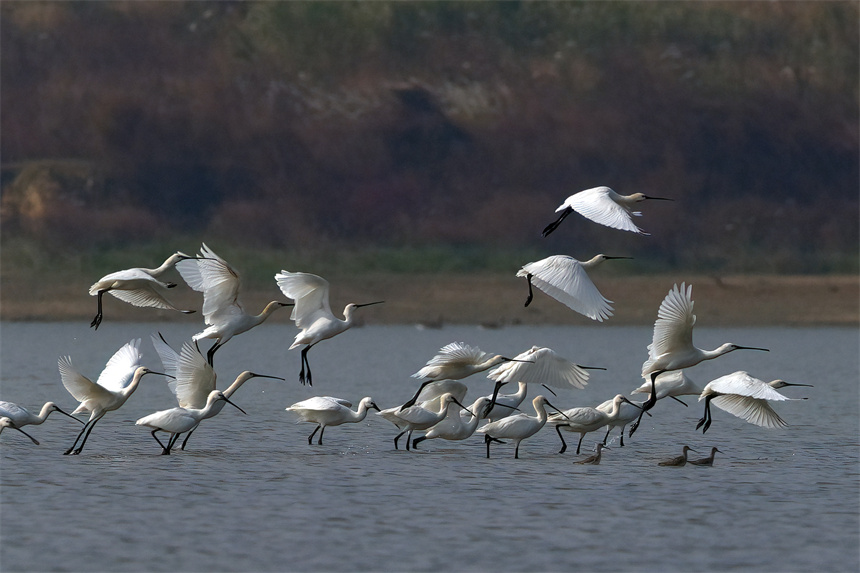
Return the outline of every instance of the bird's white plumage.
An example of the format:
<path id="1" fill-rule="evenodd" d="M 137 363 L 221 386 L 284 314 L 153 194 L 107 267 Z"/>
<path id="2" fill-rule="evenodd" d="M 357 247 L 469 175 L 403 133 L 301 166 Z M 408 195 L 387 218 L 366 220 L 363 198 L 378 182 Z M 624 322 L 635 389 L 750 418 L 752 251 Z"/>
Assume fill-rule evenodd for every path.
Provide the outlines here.
<path id="1" fill-rule="evenodd" d="M 586 266 L 580 261 L 565 255 L 554 255 L 538 261 L 527 263 L 515 276 L 520 277 L 531 275 L 531 283 L 553 298 L 577 312 L 600 322 L 613 316 L 611 301 L 602 296 L 586 272 Z M 596 257 L 590 261 L 596 261 Z"/>
<path id="2" fill-rule="evenodd" d="M 329 296 L 330 286 L 327 280 L 317 275 L 301 272 L 291 272 L 283 270 L 275 275 L 276 281 L 283 294 L 287 297 L 294 300 L 295 304 L 290 317 L 299 329 L 305 329 L 311 326 L 320 318 L 334 318 L 330 307 Z"/>
<path id="3" fill-rule="evenodd" d="M 693 395 L 698 396 L 703 389 L 687 376 L 683 370 L 662 373 L 658 375 L 655 381 L 656 399 L 659 400 L 663 398 L 672 396 Z M 651 390 L 651 381 L 646 381 L 637 388 L 632 391 L 632 393 L 639 393 L 650 394 Z"/>
<path id="4" fill-rule="evenodd" d="M 676 283 L 663 300 L 658 310 L 658 316 L 654 326 L 652 342 L 647 348 L 649 353 L 649 358 L 643 363 L 642 376 L 647 378 L 649 373 L 658 370 L 672 370 L 677 369 L 673 364 L 686 361 L 696 353 L 697 349 L 693 346 L 692 334 L 696 319 L 693 313 L 692 285 L 687 286 L 682 282 L 680 289 Z"/>
<path id="5" fill-rule="evenodd" d="M 70 357 L 61 357 L 58 362 L 62 383 L 74 398 L 81 402 L 91 399 L 106 400 L 110 398 L 113 393 L 120 392 L 128 387 L 142 361 L 142 355 L 139 349 L 140 339 L 134 339 L 118 350 L 108 361 L 104 369 L 95 383 L 78 372 L 72 364 Z"/>
<path id="6" fill-rule="evenodd" d="M 68 415 L 53 402 L 46 402 L 40 410 L 39 414 L 34 414 L 17 404 L 7 401 L 0 401 L 0 417 L 5 417 L 10 419 L 17 428 L 27 425 L 38 425 L 44 423 L 50 414 L 55 411 Z"/>
<path id="7" fill-rule="evenodd" d="M 224 394 L 214 389 L 209 395 L 203 408 L 184 408 L 178 407 L 156 412 L 137 420 L 136 425 L 146 426 L 174 434 L 180 434 L 188 431 L 195 427 L 210 411 L 218 400 L 223 400 Z"/>
<path id="8" fill-rule="evenodd" d="M 520 413 L 502 418 L 489 423 L 478 429 L 475 433 L 482 433 L 495 439 L 512 439 L 515 443 L 515 458 L 518 458 L 518 449 L 521 442 L 535 434 L 543 428 L 547 421 L 546 407 L 549 403 L 542 394 L 534 398 L 532 402 L 536 415 L 532 416 L 525 413 Z M 489 441 L 487 447 L 487 457 L 489 457 Z"/>
<path id="9" fill-rule="evenodd" d="M 707 384 L 699 397 L 699 401 L 705 400 L 710 395 L 712 404 L 750 423 L 767 428 L 779 428 L 789 425 L 769 406 L 768 401 L 785 401 L 790 399 L 777 391 L 768 383 L 754 377 L 743 371 L 737 371 L 731 374 L 715 379 Z"/>
<path id="10" fill-rule="evenodd" d="M 439 438 L 451 441 L 465 440 L 475 433 L 483 411 L 490 402 L 490 397 L 480 397 L 473 402 L 468 411 L 463 411 L 457 412 L 452 410 L 448 410 L 446 417 L 428 430 L 423 437 L 425 439 L 434 439 Z"/>
<path id="11" fill-rule="evenodd" d="M 514 361 L 505 362 L 489 372 L 488 377 L 492 380 L 503 383 L 516 382 L 534 383 L 563 388 L 584 388 L 589 378 L 589 374 L 586 370 L 564 358 L 551 349 L 543 347 L 533 346 L 532 348 L 516 356 Z"/>
<path id="12" fill-rule="evenodd" d="M 159 337 L 152 335 L 152 343 L 160 357 L 166 373 L 175 377 L 168 380 L 168 387 L 177 399 L 180 408 L 204 408 L 211 392 L 216 389 L 217 376 L 214 370 L 208 363 L 195 344 L 189 341 L 184 342 L 179 354 Z"/>
<path id="13" fill-rule="evenodd" d="M 235 314 L 237 310 L 244 313 L 242 306 L 238 299 L 241 283 L 239 275 L 232 266 L 203 243 L 200 250 L 200 258 L 183 260 L 177 263 L 176 267 L 180 274 L 192 290 L 204 293 L 204 302 L 202 310 L 206 324 L 210 325 L 217 320 L 219 316 Z"/>
<path id="14" fill-rule="evenodd" d="M 502 356 L 492 356 L 476 347 L 471 346 L 461 342 L 453 342 L 441 348 L 437 354 L 427 362 L 425 366 L 411 376 L 415 378 L 424 378 L 432 380 L 442 380 L 447 379 L 458 380 L 487 369 L 503 361 Z"/>
<path id="15" fill-rule="evenodd" d="M 351 403 L 347 400 L 329 396 L 317 396 L 296 403 L 285 409 L 295 413 L 301 421 L 317 423 L 317 427 L 308 439 L 309 445 L 317 429 L 321 431 L 319 441 L 321 445 L 323 432 L 327 426 L 336 426 L 348 423 L 356 423 L 364 420 L 369 409 L 378 409 L 372 397 L 366 397 L 361 400 L 356 411 L 350 409 Z"/>
<path id="16" fill-rule="evenodd" d="M 607 186 L 601 186 L 582 191 L 572 195 L 561 205 L 557 208 L 556 212 L 562 211 L 569 207 L 583 216 L 597 223 L 616 229 L 647 235 L 644 231 L 634 224 L 632 216 L 641 216 L 640 212 L 631 210 L 629 205 L 635 203 L 637 199 L 632 199 L 617 193 Z"/>

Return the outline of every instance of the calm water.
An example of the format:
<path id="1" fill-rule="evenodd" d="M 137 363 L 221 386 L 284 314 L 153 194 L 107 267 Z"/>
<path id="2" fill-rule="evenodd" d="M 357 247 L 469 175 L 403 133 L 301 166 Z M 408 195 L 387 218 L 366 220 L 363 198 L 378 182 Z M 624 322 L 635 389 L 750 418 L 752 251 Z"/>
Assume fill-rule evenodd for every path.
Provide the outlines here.
<path id="1" fill-rule="evenodd" d="M 788 328 L 696 329 L 696 344 L 710 349 L 725 341 L 771 348 L 771 353 L 737 352 L 687 371 L 698 384 L 742 368 L 759 377 L 815 384 L 815 388 L 787 388 L 784 393 L 809 400 L 774 404 L 790 428 L 766 431 L 714 408 L 715 421 L 705 436 L 693 430 L 702 410 L 691 396 L 688 407 L 662 400 L 623 449 L 615 441 L 599 466 L 575 466 L 573 450 L 558 456 L 559 440 L 549 427 L 523 443 L 516 461 L 511 445 L 497 447 L 488 461 L 480 436 L 461 442 L 424 441 L 419 452 L 394 451 L 395 427 L 371 414 L 365 422 L 328 429 L 323 447 L 306 445 L 312 424 L 297 424 L 284 407 L 317 393 L 354 400 L 371 394 L 382 408 L 402 403 L 416 388 L 410 376 L 444 344 L 461 340 L 492 352 L 515 354 L 534 344 L 551 347 L 580 364 L 608 367 L 594 374 L 586 390 L 561 391 L 552 401 L 561 408 L 595 404 L 636 387 L 651 328 L 607 326 L 485 329 L 458 327 L 422 331 L 409 326 L 358 328 L 311 350 L 315 387 L 298 385 L 299 355 L 286 350 L 296 331 L 293 325 L 267 324 L 231 340 L 215 357 L 222 388 L 244 369 L 287 377 L 288 381 L 252 380 L 233 396 L 248 416 L 229 407 L 199 428 L 185 451 L 164 457 L 146 429 L 133 425 L 138 417 L 175 405 L 162 377 L 148 376 L 122 409 L 108 414 L 96 427 L 81 456 L 62 456 L 81 426 L 57 414 L 29 431 L 43 443 L 37 447 L 10 429 L 0 436 L 2 456 L 2 571 L 349 571 L 353 570 L 654 571 L 857 571 L 860 504 L 858 452 L 858 330 L 853 328 Z M 61 385 L 55 361 L 68 353 L 82 372 L 94 379 L 115 350 L 133 337 L 142 337 L 146 365 L 162 368 L 148 338 L 157 329 L 176 347 L 197 330 L 196 323 L 112 323 L 108 320 L 94 333 L 83 323 L 2 324 L 2 398 L 35 409 L 49 399 L 70 410 L 77 404 Z M 656 462 L 679 454 L 685 443 L 705 454 L 713 444 L 725 452 L 712 467 L 660 468 Z M 490 391 L 490 381 L 476 375 L 467 401 Z M 586 436 L 583 456 L 604 433 Z"/>

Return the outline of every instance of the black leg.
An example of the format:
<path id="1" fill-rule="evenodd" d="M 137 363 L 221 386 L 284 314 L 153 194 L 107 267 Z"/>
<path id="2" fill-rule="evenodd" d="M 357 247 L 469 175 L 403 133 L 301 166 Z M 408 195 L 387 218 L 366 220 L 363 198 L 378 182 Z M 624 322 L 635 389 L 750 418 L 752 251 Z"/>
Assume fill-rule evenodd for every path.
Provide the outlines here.
<path id="1" fill-rule="evenodd" d="M 158 429 L 153 429 L 151 433 L 152 436 L 162 448 L 162 453 L 165 453 L 166 449 L 166 448 L 156 435 L 156 432 L 161 431 Z"/>
<path id="2" fill-rule="evenodd" d="M 529 273 L 526 277 L 527 282 L 528 286 L 528 295 L 524 307 L 528 307 L 533 299 L 533 291 L 532 284 L 531 280 L 533 275 Z"/>
<path id="3" fill-rule="evenodd" d="M 91 421 L 88 421 L 84 426 L 77 436 L 71 447 L 64 452 L 64 455 L 68 455 L 72 453 L 79 440 L 80 440 L 84 433 L 87 429 Z"/>
<path id="4" fill-rule="evenodd" d="M 78 455 L 82 451 L 87 440 L 93 428 L 97 422 L 102 417 L 99 417 L 91 422 L 88 429 L 85 426 L 86 432 L 83 437 L 82 441 L 78 447 L 72 451 L 72 455 Z"/>
<path id="5" fill-rule="evenodd" d="M 175 434 L 171 434 L 166 451 L 165 451 L 161 453 L 165 454 L 169 455 L 180 435 L 180 434 L 176 433 Z"/>
<path id="6" fill-rule="evenodd" d="M 580 438 L 577 447 L 576 453 L 577 455 L 580 454 L 581 442 L 582 444 L 583 439 L 585 434 L 581 433 L 580 436 Z"/>
<path id="7" fill-rule="evenodd" d="M 519 440 L 516 444 L 515 449 L 515 459 L 518 459 L 518 449 L 520 444 Z"/>
<path id="8" fill-rule="evenodd" d="M 220 342 L 216 341 L 207 353 L 207 361 L 210 366 L 214 366 L 213 362 L 215 353 L 221 346 Z"/>
<path id="9" fill-rule="evenodd" d="M 414 449 L 418 449 L 417 446 L 420 442 L 427 439 L 426 436 L 422 436 L 417 438 L 412 442 L 412 448 Z"/>
<path id="10" fill-rule="evenodd" d="M 651 373 L 651 391 L 647 400 L 643 404 L 639 415 L 635 423 L 631 427 L 628 436 L 631 437 L 638 427 L 644 414 L 653 407 L 657 400 L 656 395 L 655 382 L 658 375 L 666 371 L 664 370 Z"/>
<path id="11" fill-rule="evenodd" d="M 556 430 L 559 437 L 562 443 L 562 447 L 559 451 L 558 454 L 562 454 L 566 451 L 567 447 L 566 441 L 564 439 L 561 433 L 560 427 L 562 424 L 558 425 L 556 425 Z"/>
<path id="12" fill-rule="evenodd" d="M 485 434 L 486 454 L 486 456 L 489 460 L 490 456 L 490 444 L 492 440 L 491 436 L 487 434 Z"/>
<path id="13" fill-rule="evenodd" d="M 603 444 L 604 446 L 607 444 L 607 440 L 611 431 L 612 427 L 613 426 L 608 426 L 608 428 L 603 440 Z M 623 438 L 623 428 L 622 430 L 622 440 Z"/>
<path id="14" fill-rule="evenodd" d="M 304 385 L 305 384 L 312 386 L 312 380 L 311 371 L 307 355 L 308 352 L 313 345 L 307 345 L 301 352 L 301 369 L 299 377 L 300 383 Z"/>
<path id="15" fill-rule="evenodd" d="M 322 427 L 320 423 L 308 437 L 308 444 L 311 445 L 312 443 L 313 438 L 317 431 Z"/>
<path id="16" fill-rule="evenodd" d="M 407 430 L 404 430 L 395 437 L 394 440 L 395 449 L 398 449 L 398 441 L 401 436 L 407 432 Z"/>
<path id="17" fill-rule="evenodd" d="M 318 440 L 318 445 L 322 445 L 323 441 L 322 443 L 323 434 L 325 429 L 325 426 L 322 426 Z"/>
<path id="18" fill-rule="evenodd" d="M 100 290 L 97 297 L 98 303 L 97 314 L 92 321 L 90 326 L 97 330 L 100 325 L 102 321 L 103 316 L 102 309 L 102 296 L 108 290 Z"/>
<path id="19" fill-rule="evenodd" d="M 187 433 L 181 445 L 181 450 L 185 451 L 185 447 L 191 435 L 197 428 L 199 424 L 197 424 Z"/>
<path id="20" fill-rule="evenodd" d="M 430 380 L 422 382 L 418 389 L 415 393 L 412 398 L 411 398 L 400 407 L 400 411 L 406 408 L 410 407 L 416 403 L 418 397 L 423 389 L 429 384 L 434 381 Z"/>
<path id="21" fill-rule="evenodd" d="M 542 233 L 542 236 L 545 237 L 554 231 L 560 224 L 573 210 L 571 207 L 567 207 L 561 214 L 557 220 L 553 222 L 546 226 Z"/>

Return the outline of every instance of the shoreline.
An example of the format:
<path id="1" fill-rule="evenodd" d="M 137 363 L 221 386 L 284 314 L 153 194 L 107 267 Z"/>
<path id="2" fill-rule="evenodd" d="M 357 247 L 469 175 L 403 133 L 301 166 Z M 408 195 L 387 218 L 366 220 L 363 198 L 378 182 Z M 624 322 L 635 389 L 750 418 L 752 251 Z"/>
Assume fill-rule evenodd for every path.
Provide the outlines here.
<path id="1" fill-rule="evenodd" d="M 692 284 L 696 315 L 708 326 L 860 326 L 860 277 L 849 275 L 735 275 L 722 277 L 678 273 L 671 275 L 593 276 L 595 283 L 605 297 L 613 301 L 614 315 L 605 323 L 613 325 L 653 325 L 661 301 L 675 282 Z M 527 291 L 524 281 L 505 274 L 422 274 L 371 273 L 330 278 L 332 286 L 332 308 L 339 317 L 345 303 L 383 300 L 387 302 L 357 316 L 364 324 L 420 324 L 431 328 L 447 324 L 473 324 L 491 327 L 521 324 L 585 325 L 598 323 L 576 313 L 536 289 L 533 303 L 527 308 L 523 307 Z M 51 285 L 4 277 L 0 291 L 0 321 L 54 321 L 91 320 L 96 310 L 95 297 L 88 296 L 89 281 L 77 280 Z M 141 321 L 202 321 L 200 314 L 184 315 L 171 311 L 133 307 L 111 297 L 104 298 L 106 320 Z M 275 286 L 251 285 L 243 289 L 241 300 L 249 312 L 256 313 L 270 300 L 286 300 Z M 171 299 L 178 307 L 199 310 L 202 303 L 201 295 L 180 285 Z M 289 322 L 289 312 L 277 312 L 268 319 L 274 322 Z"/>

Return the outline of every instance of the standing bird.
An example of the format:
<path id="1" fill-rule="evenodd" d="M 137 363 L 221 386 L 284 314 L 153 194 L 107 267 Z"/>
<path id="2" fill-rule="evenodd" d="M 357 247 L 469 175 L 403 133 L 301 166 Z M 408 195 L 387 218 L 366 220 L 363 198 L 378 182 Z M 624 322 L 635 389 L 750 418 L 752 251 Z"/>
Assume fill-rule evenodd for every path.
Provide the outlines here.
<path id="1" fill-rule="evenodd" d="M 767 401 L 782 401 L 791 400 L 775 390 L 788 386 L 803 386 L 810 387 L 812 385 L 789 383 L 779 379 L 767 383 L 750 375 L 744 371 L 738 371 L 716 379 L 707 384 L 699 397 L 699 401 L 705 400 L 705 408 L 703 416 L 697 424 L 696 429 L 703 426 L 703 434 L 711 425 L 710 403 L 750 423 L 767 428 L 777 428 L 789 425 L 778 416 Z"/>
<path id="2" fill-rule="evenodd" d="M 451 441 L 459 441 L 467 439 L 475 433 L 478 423 L 485 415 L 485 410 L 490 402 L 490 397 L 479 397 L 465 412 L 448 411 L 446 417 L 427 431 L 424 436 L 416 438 L 412 441 L 412 448 L 417 450 L 417 444 L 425 440 L 439 438 Z"/>
<path id="3" fill-rule="evenodd" d="M 681 456 L 675 457 L 668 460 L 662 461 L 657 464 L 663 466 L 684 466 L 687 462 L 687 457 L 688 451 L 697 451 L 692 448 L 686 445 L 683 448 L 683 452 Z"/>
<path id="4" fill-rule="evenodd" d="M 595 454 L 584 459 L 572 462 L 575 464 L 580 464 L 599 465 L 601 458 L 601 453 L 603 449 L 610 449 L 600 442 L 596 446 L 596 452 Z"/>
<path id="5" fill-rule="evenodd" d="M 634 204 L 647 200 L 661 200 L 672 201 L 672 199 L 648 196 L 642 193 L 636 193 L 625 197 L 605 186 L 585 190 L 569 196 L 555 211 L 561 213 L 558 219 L 546 226 L 541 235 L 545 237 L 553 232 L 568 215 L 574 211 L 595 222 L 613 228 L 648 235 L 633 223 L 633 216 L 641 216 L 641 212 L 630 210 Z"/>
<path id="6" fill-rule="evenodd" d="M 586 407 L 579 407 L 566 410 L 559 415 L 550 416 L 549 423 L 555 426 L 558 435 L 562 443 L 562 449 L 557 453 L 561 454 L 566 451 L 567 445 L 561 433 L 562 429 L 570 432 L 579 433 L 580 437 L 577 447 L 576 454 L 580 453 L 581 444 L 585 435 L 606 425 L 617 417 L 622 403 L 633 405 L 627 398 L 620 394 L 614 397 L 611 410 L 606 412 L 596 408 Z"/>
<path id="7" fill-rule="evenodd" d="M 176 283 L 166 283 L 156 279 L 180 261 L 194 258 L 179 252 L 172 254 L 161 266 L 154 269 L 142 268 L 133 268 L 119 271 L 106 275 L 90 287 L 89 296 L 98 296 L 98 311 L 90 326 L 97 330 L 102 321 L 103 316 L 102 307 L 102 297 L 106 292 L 121 300 L 138 307 L 151 307 L 178 311 L 187 314 L 196 312 L 192 310 L 183 310 L 176 307 L 166 299 L 167 289 L 176 287 Z"/>
<path id="8" fill-rule="evenodd" d="M 428 384 L 445 380 L 459 380 L 480 372 L 487 370 L 504 362 L 516 360 L 499 355 L 491 355 L 479 349 L 461 342 L 453 342 L 441 348 L 436 356 L 429 360 L 424 367 L 412 375 L 413 378 L 424 379 L 413 397 L 401 406 L 402 410 L 415 404 L 419 396 Z"/>
<path id="9" fill-rule="evenodd" d="M 9 418 L 17 429 L 27 425 L 39 425 L 45 422 L 52 412 L 58 412 L 82 424 L 85 423 L 59 408 L 54 402 L 46 402 L 41 409 L 38 415 L 33 414 L 24 408 L 14 403 L 6 401 L 0 401 L 0 417 L 4 417 Z"/>
<path id="10" fill-rule="evenodd" d="M 551 349 L 543 347 L 533 346 L 532 348 L 518 355 L 512 360 L 498 366 L 488 374 L 488 378 L 496 382 L 491 400 L 491 408 L 494 408 L 499 390 L 503 385 L 512 382 L 523 382 L 527 384 L 539 384 L 561 388 L 584 388 L 590 376 L 587 370 L 595 369 L 606 370 L 599 367 L 580 366 L 567 360 Z"/>
<path id="11" fill-rule="evenodd" d="M 617 259 L 627 259 L 631 257 L 616 257 L 599 254 L 587 261 L 580 261 L 565 255 L 556 255 L 524 265 L 517 273 L 516 277 L 525 277 L 528 284 L 528 296 L 524 306 L 528 307 L 533 298 L 532 283 L 550 296 L 578 313 L 600 322 L 612 316 L 611 301 L 602 296 L 589 277 L 587 272 L 606 260 Z"/>
<path id="12" fill-rule="evenodd" d="M 196 427 L 202 419 L 214 416 L 217 412 L 213 412 L 215 405 L 222 401 L 232 405 L 244 413 L 247 413 L 227 398 L 223 392 L 213 390 L 208 396 L 204 407 L 199 409 L 178 407 L 153 413 L 137 420 L 135 424 L 152 428 L 152 435 L 162 448 L 162 455 L 168 455 L 181 434 L 189 431 Z M 166 447 L 156 435 L 160 430 L 171 434 Z M 222 410 L 223 405 L 217 409 Z"/>
<path id="13" fill-rule="evenodd" d="M 313 274 L 283 270 L 274 276 L 280 289 L 285 296 L 296 301 L 290 318 L 300 330 L 289 350 L 305 345 L 301 352 L 301 367 L 299 379 L 302 384 L 312 385 L 311 369 L 306 355 L 312 346 L 323 340 L 331 338 L 349 329 L 353 323 L 353 313 L 357 308 L 382 303 L 382 301 L 361 304 L 349 303 L 343 310 L 344 320 L 337 319 L 331 311 L 329 301 L 329 282 L 321 277 Z"/>
<path id="14" fill-rule="evenodd" d="M 0 433 L 5 428 L 11 428 L 16 430 L 20 432 L 29 438 L 35 445 L 39 445 L 41 443 L 30 435 L 21 429 L 16 426 L 14 422 L 10 419 L 6 417 L 0 417 Z"/>
<path id="15" fill-rule="evenodd" d="M 515 393 L 503 395 L 497 395 L 493 407 L 486 412 L 482 417 L 490 421 L 495 421 L 513 414 L 524 400 L 527 394 L 528 383 L 520 381 L 518 384 L 518 389 Z M 487 395 L 488 405 L 492 399 L 492 395 Z"/>
<path id="16" fill-rule="evenodd" d="M 320 431 L 317 444 L 322 446 L 322 439 L 325 428 L 329 426 L 336 426 L 346 423 L 356 423 L 364 420 L 369 409 L 380 410 L 371 397 L 365 397 L 360 401 L 357 411 L 351 411 L 351 402 L 342 399 L 325 396 L 317 396 L 293 404 L 285 409 L 296 413 L 302 421 L 317 423 L 316 427 L 308 437 L 308 445 L 312 444 L 312 440 L 317 431 Z"/>
<path id="17" fill-rule="evenodd" d="M 451 393 L 441 396 L 439 411 L 430 410 L 417 405 L 402 409 L 398 407 L 389 408 L 376 413 L 395 424 L 401 431 L 394 439 L 395 449 L 398 449 L 398 441 L 401 436 L 408 432 L 405 449 L 410 450 L 411 435 L 414 430 L 422 431 L 432 427 L 444 419 L 448 413 L 448 409 L 455 404 L 461 408 L 466 409 Z"/>
<path id="18" fill-rule="evenodd" d="M 549 406 L 557 410 L 543 395 L 538 395 L 532 402 L 537 416 L 532 416 L 522 413 L 506 417 L 488 424 L 478 429 L 477 433 L 484 433 L 488 459 L 490 455 L 490 444 L 493 440 L 501 443 L 501 439 L 507 438 L 515 441 L 515 459 L 518 459 L 518 449 L 521 442 L 535 434 L 546 424 L 548 416 L 545 407 Z"/>
<path id="19" fill-rule="evenodd" d="M 723 453 L 716 447 L 712 447 L 710 455 L 708 457 L 694 460 L 687 460 L 687 464 L 688 463 L 695 465 L 708 466 L 712 466 L 714 461 L 715 453 L 718 452 Z"/>
<path id="20" fill-rule="evenodd" d="M 184 342 L 180 354 L 173 350 L 159 334 L 159 338 L 152 334 L 152 342 L 161 359 L 166 373 L 173 378 L 168 383 L 169 388 L 176 398 L 180 408 L 197 410 L 205 408 L 212 391 L 216 390 L 217 375 L 212 367 L 201 354 L 195 343 Z M 223 393 L 226 398 L 230 398 L 245 382 L 255 377 L 284 380 L 284 378 L 259 374 L 244 370 Z M 188 440 L 202 420 L 213 417 L 222 411 L 226 401 L 216 401 L 187 433 L 180 447 L 184 450 Z"/>
<path id="21" fill-rule="evenodd" d="M 108 412 L 120 408 L 136 389 L 142 377 L 149 373 L 163 375 L 162 373 L 154 372 L 140 365 L 142 358 L 139 349 L 140 339 L 135 339 L 121 347 L 111 358 L 95 383 L 77 372 L 74 368 L 70 357 L 61 357 L 57 362 L 63 385 L 80 403 L 72 414 L 90 412 L 90 417 L 72 445 L 63 455 L 80 454 L 95 424 Z M 77 442 L 83 438 L 79 446 Z"/>
<path id="22" fill-rule="evenodd" d="M 624 432 L 627 424 L 637 419 L 642 408 L 643 401 L 628 401 L 619 403 L 619 408 L 617 414 L 606 423 L 607 431 L 601 444 L 605 446 L 610 433 L 615 428 L 621 428 L 620 437 L 620 447 L 624 447 Z M 595 408 L 607 414 L 611 413 L 615 405 L 615 398 L 605 401 Z"/>
<path id="23" fill-rule="evenodd" d="M 664 372 L 689 368 L 705 360 L 710 360 L 739 349 L 769 351 L 765 348 L 740 346 L 732 343 L 725 343 L 714 350 L 703 350 L 694 346 L 692 340 L 693 327 L 697 318 L 693 315 L 692 285 L 687 286 L 683 282 L 680 288 L 675 284 L 660 305 L 654 327 L 652 343 L 648 345 L 649 357 L 643 364 L 642 377 L 651 381 L 651 390 L 648 398 L 643 405 L 642 413 L 630 429 L 630 437 L 634 433 L 641 421 L 642 414 L 652 408 L 657 401 L 656 384 L 656 377 Z"/>
<path id="24" fill-rule="evenodd" d="M 291 304 L 275 301 L 270 301 L 259 315 L 247 314 L 238 298 L 240 289 L 240 277 L 234 269 L 204 243 L 200 249 L 201 257 L 180 261 L 175 267 L 189 286 L 194 290 L 203 293 L 204 301 L 202 310 L 207 328 L 193 336 L 192 340 L 196 342 L 202 339 L 212 339 L 216 340 L 207 353 L 207 361 L 212 365 L 215 352 L 234 336 L 245 332 L 265 321 L 274 310 Z"/>

